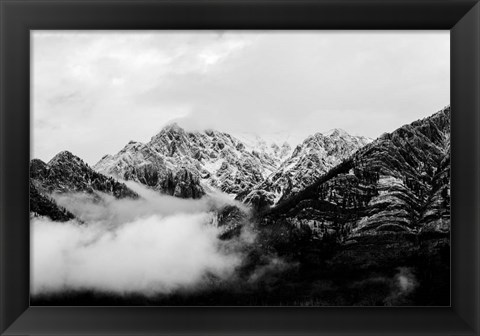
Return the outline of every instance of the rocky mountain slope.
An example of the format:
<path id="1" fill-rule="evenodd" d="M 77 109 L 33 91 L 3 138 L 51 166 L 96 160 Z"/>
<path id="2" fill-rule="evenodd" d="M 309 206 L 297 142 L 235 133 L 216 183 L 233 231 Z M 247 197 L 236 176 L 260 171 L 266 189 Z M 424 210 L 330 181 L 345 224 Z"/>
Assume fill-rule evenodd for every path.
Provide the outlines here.
<path id="1" fill-rule="evenodd" d="M 94 167 L 99 172 L 126 180 L 133 180 L 148 186 L 163 193 L 185 198 L 199 198 L 208 190 L 214 188 L 229 194 L 236 194 L 261 182 L 267 174 L 274 170 L 279 161 L 275 155 L 253 149 L 228 134 L 210 130 L 203 132 L 188 132 L 174 123 L 165 127 L 146 144 L 135 142 L 131 142 L 117 154 L 104 156 Z"/>
<path id="2" fill-rule="evenodd" d="M 352 136 L 343 130 L 339 129 L 335 129 L 325 134 L 317 133 L 308 137 L 294 149 L 293 153 L 282 162 L 276 170 L 262 182 L 246 193 L 239 195 L 238 199 L 243 200 L 246 204 L 250 204 L 259 207 L 269 205 L 273 205 L 285 198 L 302 190 L 307 186 L 315 182 L 317 179 L 343 160 L 351 155 L 357 150 L 371 141 L 366 137 Z"/>
<path id="3" fill-rule="evenodd" d="M 67 151 L 61 151 L 46 164 L 42 161 L 37 159 L 32 160 L 30 166 L 30 177 L 39 190 L 50 193 L 75 192 L 84 192 L 91 193 L 97 191 L 109 194 L 117 198 L 134 197 L 139 197 L 136 193 L 128 188 L 125 184 L 121 183 L 110 177 L 105 176 L 95 171 L 91 168 L 80 158 Z"/>
<path id="4" fill-rule="evenodd" d="M 276 218 L 282 217 L 297 225 L 305 224 L 320 234 L 335 233 L 343 240 L 365 235 L 392 232 L 417 233 L 421 231 L 431 230 L 441 232 L 448 232 L 450 227 L 449 207 L 450 201 L 450 108 L 446 108 L 430 117 L 402 127 L 390 134 L 385 134 L 370 144 L 364 147 L 322 176 L 313 184 L 273 209 L 270 215 Z"/>
<path id="5" fill-rule="evenodd" d="M 268 142 L 257 136 L 252 137 L 242 136 L 240 140 L 228 134 L 212 130 L 187 132 L 175 123 L 165 127 L 146 144 L 130 141 L 118 154 L 104 156 L 94 167 L 98 172 L 121 179 L 136 181 L 163 193 L 184 198 L 199 198 L 211 189 L 218 189 L 250 204 L 254 203 L 255 192 L 269 192 L 270 198 L 278 200 L 285 192 L 290 193 L 292 183 L 301 188 L 315 180 L 320 174 L 368 142 L 365 138 L 351 136 L 338 130 L 327 136 L 317 134 L 308 138 L 292 152 L 291 145 L 286 142 L 280 144 Z"/>
<path id="6" fill-rule="evenodd" d="M 431 116 L 404 126 L 389 134 L 385 134 L 370 144 L 365 146 L 323 175 L 314 183 L 272 208 L 265 208 L 259 215 L 259 244 L 268 250 L 302 266 L 294 279 L 314 304 L 357 305 L 450 305 L 450 106 Z"/>
<path id="7" fill-rule="evenodd" d="M 110 177 L 105 176 L 93 170 L 81 159 L 66 150 L 59 153 L 47 163 L 37 159 L 30 160 L 30 211 L 35 214 L 49 217 L 53 220 L 57 220 L 64 221 L 73 218 L 73 215 L 63 208 L 57 205 L 50 195 L 54 194 L 76 192 L 81 192 L 94 195 L 97 192 L 105 193 L 113 196 L 119 199 L 128 197 L 131 198 L 137 198 L 138 194 L 128 188 L 125 184 L 121 183 Z"/>
<path id="8" fill-rule="evenodd" d="M 40 193 L 34 183 L 30 180 L 29 186 L 30 194 L 30 212 L 35 216 L 45 216 L 50 218 L 51 220 L 64 222 L 75 218 L 73 214 L 64 208 L 58 205 L 53 199 L 49 197 L 44 194 Z"/>

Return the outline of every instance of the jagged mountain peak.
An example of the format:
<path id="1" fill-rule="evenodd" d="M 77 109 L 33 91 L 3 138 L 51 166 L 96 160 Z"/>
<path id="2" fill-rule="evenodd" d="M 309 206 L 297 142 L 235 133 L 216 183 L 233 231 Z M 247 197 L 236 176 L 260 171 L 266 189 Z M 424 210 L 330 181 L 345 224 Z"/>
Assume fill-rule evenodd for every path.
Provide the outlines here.
<path id="1" fill-rule="evenodd" d="M 137 149 L 145 146 L 145 144 L 144 143 L 132 140 L 131 139 L 121 150 L 121 152 L 125 152 L 133 149 Z M 106 157 L 111 157 L 111 155 L 107 154 L 102 159 Z"/>
<path id="2" fill-rule="evenodd" d="M 49 166 L 58 165 L 73 164 L 81 166 L 88 166 L 81 158 L 75 155 L 69 151 L 68 150 L 64 150 L 55 155 L 48 163 Z"/>
<path id="3" fill-rule="evenodd" d="M 335 130 L 328 136 L 321 133 L 316 133 L 308 137 L 294 149 L 293 153 L 281 163 L 277 170 L 270 175 L 266 180 L 252 189 L 248 194 L 238 196 L 245 202 L 257 206 L 260 204 L 267 204 L 272 205 L 287 197 L 292 194 L 297 193 L 315 181 L 323 174 L 369 142 L 364 137 L 352 136 L 344 131 L 339 130 Z"/>
<path id="4" fill-rule="evenodd" d="M 307 143 L 313 141 L 320 141 L 324 142 L 327 141 L 331 142 L 338 141 L 357 141 L 359 140 L 363 142 L 369 142 L 368 138 L 361 136 L 352 135 L 346 131 L 340 128 L 335 128 L 325 132 L 318 132 L 311 135 L 306 138 L 302 143 Z"/>
<path id="5" fill-rule="evenodd" d="M 46 164 L 42 161 L 37 159 L 30 160 L 30 177 L 35 185 L 41 192 L 52 193 L 75 192 L 84 192 L 91 193 L 98 191 L 110 194 L 118 198 L 129 197 L 138 197 L 138 195 L 123 184 L 116 181 L 95 171 L 86 163 L 80 158 L 70 152 L 65 150 L 58 153 Z"/>
<path id="6" fill-rule="evenodd" d="M 172 122 L 167 124 L 156 134 L 151 138 L 150 143 L 161 142 L 180 141 L 187 138 L 187 133 L 185 129 L 180 126 L 177 122 Z"/>
<path id="7" fill-rule="evenodd" d="M 167 132 L 180 132 L 185 131 L 176 121 L 168 123 L 162 128 L 161 133 L 162 131 Z"/>
<path id="8" fill-rule="evenodd" d="M 49 165 L 51 161 L 52 162 L 63 159 L 70 159 L 76 157 L 69 151 L 67 149 L 56 154 L 49 162 Z"/>
<path id="9" fill-rule="evenodd" d="M 170 192 L 172 186 L 164 187 L 170 175 L 176 176 L 180 169 L 185 169 L 196 177 L 190 181 L 194 184 L 198 182 L 206 190 L 213 188 L 235 195 L 247 188 L 251 188 L 273 172 L 283 159 L 291 153 L 291 146 L 284 141 L 279 145 L 268 144 L 259 138 L 253 143 L 246 143 L 230 134 L 211 129 L 200 131 L 186 131 L 174 122 L 166 126 L 147 143 L 129 143 L 121 151 L 114 155 L 104 156 L 94 167 L 97 171 L 123 179 L 137 181 L 162 192 Z M 181 181 L 186 175 L 181 173 L 176 180 Z"/>
<path id="10" fill-rule="evenodd" d="M 319 132 L 309 136 L 301 143 L 296 147 L 292 154 L 292 157 L 309 154 L 316 153 L 319 155 L 325 155 L 330 156 L 338 152 L 343 152 L 347 151 L 351 154 L 351 148 L 357 149 L 371 142 L 369 139 L 361 136 L 352 136 L 345 131 L 340 129 L 335 129 L 328 133 L 321 133 Z M 325 152 L 325 154 L 321 153 Z"/>
<path id="11" fill-rule="evenodd" d="M 353 135 L 343 129 L 339 128 L 335 128 L 326 132 L 320 133 L 316 133 L 315 136 L 320 138 L 325 137 L 329 140 L 332 141 L 345 141 L 352 142 L 350 141 L 359 142 L 364 145 L 373 141 L 373 139 L 363 136 Z"/>
<path id="12" fill-rule="evenodd" d="M 130 143 L 117 154 L 104 157 L 94 167 L 97 171 L 123 179 L 137 181 L 162 192 L 170 190 L 163 181 L 167 181 L 170 175 L 176 176 L 180 169 L 185 169 L 195 176 L 191 183 L 200 183 L 205 190 L 212 188 L 220 190 L 236 196 L 254 189 L 257 185 L 261 187 L 263 182 L 282 178 L 282 190 L 292 183 L 287 180 L 292 178 L 298 188 L 302 188 L 313 180 L 320 173 L 337 163 L 346 156 L 366 143 L 362 138 L 348 135 L 345 131 L 339 130 L 329 137 L 318 133 L 307 138 L 293 151 L 292 142 L 298 135 L 286 132 L 267 133 L 266 138 L 253 133 L 241 133 L 234 135 L 211 129 L 200 131 L 187 131 L 174 122 L 167 125 L 146 144 Z M 187 175 L 180 174 L 178 181 Z"/>
<path id="13" fill-rule="evenodd" d="M 351 136 L 348 132 L 343 129 L 339 128 L 334 128 L 326 132 L 323 132 L 322 135 L 329 137 L 347 137 Z"/>
<path id="14" fill-rule="evenodd" d="M 74 215 L 57 204 L 52 195 L 75 192 L 90 194 L 94 198 L 99 199 L 97 192 L 105 193 L 118 198 L 139 198 L 138 194 L 128 188 L 125 184 L 121 183 L 110 177 L 105 176 L 93 170 L 81 159 L 68 151 L 62 151 L 56 155 L 47 163 L 37 159 L 30 160 L 30 211 L 35 215 L 45 216 L 49 217 L 53 220 L 66 221 L 74 218 Z"/>

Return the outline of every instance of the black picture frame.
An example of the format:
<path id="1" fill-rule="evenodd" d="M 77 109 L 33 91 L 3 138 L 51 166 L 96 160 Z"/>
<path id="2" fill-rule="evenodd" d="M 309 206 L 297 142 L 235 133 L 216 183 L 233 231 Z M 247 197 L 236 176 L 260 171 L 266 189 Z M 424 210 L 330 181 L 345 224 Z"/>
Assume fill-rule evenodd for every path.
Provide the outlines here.
<path id="1" fill-rule="evenodd" d="M 305 334 L 328 335 L 479 335 L 480 280 L 479 275 L 479 237 L 480 99 L 480 6 L 477 0 L 258 0 L 176 0 L 172 1 L 142 0 L 0 0 L 1 61 L 0 66 L 0 277 L 0 334 L 5 335 L 56 335 L 65 334 L 88 335 L 116 334 L 201 335 L 274 335 L 301 335 Z M 28 188 L 30 133 L 30 31 L 36 29 L 341 29 L 449 29 L 451 33 L 452 178 L 452 307 L 420 308 L 367 308 L 363 307 L 339 308 L 282 308 L 128 307 L 29 307 L 29 197 Z"/>

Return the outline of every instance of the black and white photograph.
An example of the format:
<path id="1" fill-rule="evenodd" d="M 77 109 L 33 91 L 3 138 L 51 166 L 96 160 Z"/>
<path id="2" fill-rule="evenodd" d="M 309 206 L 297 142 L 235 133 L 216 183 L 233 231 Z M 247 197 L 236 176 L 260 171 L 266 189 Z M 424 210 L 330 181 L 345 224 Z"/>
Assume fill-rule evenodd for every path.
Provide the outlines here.
<path id="1" fill-rule="evenodd" d="M 30 277 L 30 304 L 39 306 L 450 306 L 451 286 L 450 145 L 450 31 L 323 31 L 227 30 L 91 31 L 31 30 Z"/>

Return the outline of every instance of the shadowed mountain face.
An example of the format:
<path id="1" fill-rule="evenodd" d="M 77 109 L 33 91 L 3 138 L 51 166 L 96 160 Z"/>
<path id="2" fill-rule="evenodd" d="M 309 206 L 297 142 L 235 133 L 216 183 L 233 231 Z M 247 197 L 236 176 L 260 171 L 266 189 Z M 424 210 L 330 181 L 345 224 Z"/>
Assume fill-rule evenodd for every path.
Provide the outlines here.
<path id="1" fill-rule="evenodd" d="M 30 194 L 30 212 L 36 215 L 49 217 L 51 220 L 64 222 L 75 218 L 72 213 L 56 204 L 54 200 L 43 194 L 38 191 L 34 183 L 30 180 L 29 186 Z"/>
<path id="2" fill-rule="evenodd" d="M 129 189 L 126 185 L 115 180 L 113 178 L 107 177 L 93 170 L 79 158 L 67 151 L 63 151 L 58 154 L 46 164 L 40 160 L 36 159 L 31 161 L 30 170 L 30 176 L 36 186 L 40 189 L 50 193 L 75 192 L 84 192 L 91 193 L 97 191 L 109 194 L 117 198 L 134 197 L 139 197 L 136 193 Z"/>
<path id="3" fill-rule="evenodd" d="M 450 295 L 450 251 L 450 107 L 430 117 L 402 127 L 390 134 L 386 134 L 358 151 L 318 179 L 315 183 L 271 209 L 263 211 L 260 215 L 260 242 L 282 256 L 302 264 L 302 278 L 308 278 L 314 283 L 322 279 L 331 284 L 318 292 L 314 287 L 306 291 L 313 297 L 318 296 L 318 300 L 330 303 L 345 305 L 449 305 Z M 396 283 L 402 285 L 392 294 L 392 285 Z"/>
<path id="4" fill-rule="evenodd" d="M 450 232 L 450 107 L 430 117 L 402 127 L 390 134 L 386 134 L 360 150 L 324 175 L 302 192 L 280 204 L 267 215 L 266 221 L 282 219 L 295 225 L 307 225 L 321 237 L 325 234 L 336 234 L 341 241 L 347 241 L 362 236 L 386 233 L 417 233 L 429 231 L 442 232 Z"/>
<path id="5" fill-rule="evenodd" d="M 79 158 L 67 151 L 63 151 L 58 154 L 51 160 L 47 164 L 40 160 L 34 158 L 30 163 L 30 211 L 35 214 L 49 217 L 53 220 L 66 221 L 74 217 L 71 213 L 56 204 L 56 203 L 49 195 L 53 194 L 70 193 L 80 192 L 94 195 L 96 191 L 108 194 L 118 199 L 125 198 L 137 198 L 138 194 L 131 190 L 124 184 L 117 181 L 110 177 L 107 177 L 93 170 Z"/>

